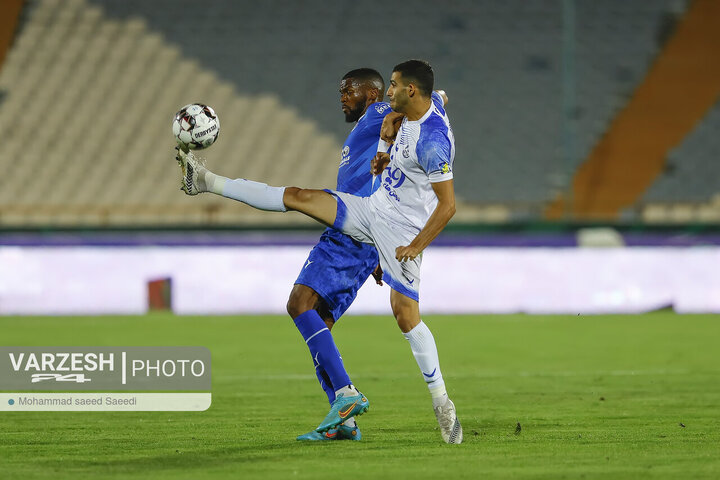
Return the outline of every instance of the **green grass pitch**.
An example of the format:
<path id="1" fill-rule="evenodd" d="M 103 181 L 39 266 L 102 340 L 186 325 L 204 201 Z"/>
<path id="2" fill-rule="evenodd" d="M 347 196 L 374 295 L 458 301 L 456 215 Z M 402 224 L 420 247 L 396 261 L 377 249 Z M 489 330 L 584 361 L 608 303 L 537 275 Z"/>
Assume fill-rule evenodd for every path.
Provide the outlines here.
<path id="1" fill-rule="evenodd" d="M 358 478 L 720 478 L 720 317 L 661 312 L 636 316 L 426 316 L 438 344 L 444 376 L 464 428 L 464 445 L 442 444 L 426 388 L 408 346 L 391 317 L 347 317 L 337 325 L 334 334 L 354 383 L 371 399 L 371 410 L 358 421 L 364 435 L 362 442 L 298 443 L 294 437 L 313 428 L 327 412 L 326 398 L 318 386 L 304 342 L 288 318 L 279 316 L 189 317 L 156 314 L 140 317 L 64 318 L 0 318 L 0 334 L 5 345 L 203 345 L 213 354 L 213 405 L 207 412 L 104 412 L 82 413 L 42 412 L 4 413 L 0 419 L 0 478 L 158 478 L 162 479 L 247 478 L 335 478 L 346 474 Z"/>

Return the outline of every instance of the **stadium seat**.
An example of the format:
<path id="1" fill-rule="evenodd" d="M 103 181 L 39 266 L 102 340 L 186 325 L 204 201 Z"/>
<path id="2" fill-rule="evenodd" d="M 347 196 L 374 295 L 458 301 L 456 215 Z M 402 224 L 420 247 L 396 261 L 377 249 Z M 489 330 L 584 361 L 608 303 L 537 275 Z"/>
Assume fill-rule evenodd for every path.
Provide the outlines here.
<path id="1" fill-rule="evenodd" d="M 647 71 L 661 46 L 658 33 L 667 14 L 678 10 L 675 0 L 576 2 L 574 111 L 564 111 L 568 91 L 563 88 L 563 28 L 562 1 L 459 1 L 441 5 L 425 0 L 408 13 L 407 24 L 426 34 L 415 36 L 412 45 L 396 40 L 412 33 L 390 16 L 373 16 L 373 36 L 366 39 L 366 22 L 345 22 L 387 7 L 379 0 L 358 4 L 309 0 L 296 5 L 285 2 L 232 2 L 73 0 L 28 1 L 18 35 L 0 71 L 0 90 L 9 92 L 0 106 L 0 117 L 15 119 L 0 166 L 12 161 L 22 181 L 0 190 L 1 221 L 31 222 L 32 211 L 21 218 L 10 213 L 16 204 L 42 207 L 85 206 L 105 209 L 107 221 L 116 224 L 133 219 L 123 205 L 145 205 L 163 223 L 162 207 L 175 205 L 191 210 L 178 221 L 205 221 L 207 206 L 219 204 L 213 217 L 229 223 L 274 222 L 270 216 L 204 196 L 189 204 L 179 195 L 172 165 L 171 115 L 184 104 L 199 101 L 214 105 L 221 118 L 219 143 L 201 154 L 222 173 L 274 183 L 321 187 L 334 186 L 341 142 L 349 130 L 338 107 L 337 90 L 340 76 L 349 69 L 365 65 L 377 68 L 387 77 L 392 66 L 405 58 L 421 56 L 435 65 L 437 86 L 448 91 L 450 112 L 457 141 L 456 188 L 464 209 L 476 205 L 494 220 L 519 218 L 538 211 L 568 185 L 578 168 Z M 667 159 L 673 168 L 649 190 L 642 204 L 708 203 L 717 190 L 712 181 L 717 175 L 719 107 L 715 107 L 695 133 Z M 62 177 L 83 179 L 84 184 L 57 182 Z M 641 209 L 643 218 L 655 218 L 651 208 Z M 61 220 L 83 217 L 73 212 Z M 35 189 L 23 188 L 32 179 Z"/>

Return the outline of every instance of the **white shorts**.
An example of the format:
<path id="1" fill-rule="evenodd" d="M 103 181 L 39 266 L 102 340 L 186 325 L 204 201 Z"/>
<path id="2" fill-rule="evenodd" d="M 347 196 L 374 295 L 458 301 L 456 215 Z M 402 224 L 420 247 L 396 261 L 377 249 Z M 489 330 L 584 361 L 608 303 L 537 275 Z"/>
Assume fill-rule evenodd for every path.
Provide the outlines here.
<path id="1" fill-rule="evenodd" d="M 337 212 L 334 227 L 358 241 L 374 245 L 378 251 L 380 264 L 383 271 L 383 280 L 394 290 L 419 302 L 420 269 L 422 261 L 422 253 L 413 260 L 399 262 L 395 257 L 397 247 L 409 245 L 416 236 L 418 232 L 412 231 L 401 225 L 394 224 L 390 225 L 383 219 L 378 218 L 374 208 L 369 201 L 371 197 L 360 197 L 342 192 L 325 190 L 337 198 Z"/>

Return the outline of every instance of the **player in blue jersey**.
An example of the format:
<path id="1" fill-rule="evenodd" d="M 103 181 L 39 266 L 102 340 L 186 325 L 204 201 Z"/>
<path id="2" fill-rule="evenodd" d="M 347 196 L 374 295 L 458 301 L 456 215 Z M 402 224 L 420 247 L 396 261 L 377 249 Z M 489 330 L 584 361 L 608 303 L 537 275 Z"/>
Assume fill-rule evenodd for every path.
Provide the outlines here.
<path id="1" fill-rule="evenodd" d="M 240 201 L 258 209 L 283 212 L 289 210 L 299 211 L 364 243 L 372 244 L 377 248 L 385 282 L 391 286 L 391 307 L 399 327 L 410 344 L 412 352 L 430 391 L 434 410 L 443 440 L 448 443 L 462 443 L 463 435 L 453 402 L 449 399 L 441 371 L 434 337 L 420 317 L 418 301 L 422 252 L 443 229 L 455 212 L 453 166 L 455 153 L 454 136 L 441 98 L 433 92 L 434 75 L 429 63 L 418 60 L 410 60 L 394 66 L 388 94 L 392 109 L 405 115 L 389 155 L 381 148 L 373 163 L 373 173 L 382 174 L 380 187 L 370 197 L 362 197 L 339 191 L 305 189 L 294 187 L 277 187 L 242 179 L 232 180 L 216 175 L 198 163 L 191 153 L 177 152 L 183 175 L 182 190 L 191 195 L 207 191 Z M 328 329 L 317 315 L 317 320 L 298 326 L 316 361 L 326 372 L 336 391 L 330 411 L 315 431 L 322 433 L 341 425 L 346 419 L 366 412 L 370 403 L 354 386 L 346 372 Z"/>
<path id="2" fill-rule="evenodd" d="M 356 298 L 358 290 L 372 273 L 376 271 L 376 281 L 381 284 L 378 254 L 374 246 L 357 241 L 335 229 L 327 228 L 305 262 L 292 290 L 286 309 L 302 333 L 307 322 L 318 326 L 318 318 L 322 318 L 329 331 Z M 369 196 L 380 183 L 373 184 L 373 176 L 370 171 L 371 162 L 376 154 L 383 119 L 391 110 L 389 104 L 382 101 L 385 89 L 384 80 L 376 70 L 366 68 L 349 71 L 340 82 L 340 100 L 346 123 L 356 123 L 343 145 L 337 180 L 337 191 L 360 196 Z M 324 440 L 345 439 L 358 440 L 362 437 L 354 418 L 348 418 L 338 427 L 322 433 L 313 431 L 299 436 L 298 440 Z M 313 360 L 317 377 L 331 404 L 335 399 L 335 387 L 319 361 Z"/>

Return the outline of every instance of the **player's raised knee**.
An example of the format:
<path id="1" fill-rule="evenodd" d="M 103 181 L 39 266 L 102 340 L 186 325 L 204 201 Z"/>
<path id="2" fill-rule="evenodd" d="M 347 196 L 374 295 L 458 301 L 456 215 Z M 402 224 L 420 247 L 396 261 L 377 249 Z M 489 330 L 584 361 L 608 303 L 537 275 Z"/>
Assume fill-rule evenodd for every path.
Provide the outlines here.
<path id="1" fill-rule="evenodd" d="M 283 198 L 284 204 L 289 208 L 295 209 L 297 210 L 304 206 L 310 205 L 316 195 L 316 191 L 314 190 L 295 187 L 286 187 Z"/>
<path id="2" fill-rule="evenodd" d="M 337 204 L 332 194 L 322 190 L 308 189 L 304 189 L 296 187 L 286 187 L 283 196 L 283 203 L 287 209 L 299 211 L 327 225 L 332 226 L 336 216 Z"/>
<path id="3" fill-rule="evenodd" d="M 295 318 L 305 312 L 314 308 L 317 301 L 317 295 L 310 289 L 302 285 L 296 284 L 291 292 L 286 306 L 288 314 L 293 318 Z"/>
<path id="4" fill-rule="evenodd" d="M 313 194 L 313 190 L 305 188 L 293 187 L 285 187 L 285 192 L 283 195 L 283 200 L 289 208 L 288 201 L 292 204 L 300 205 L 305 204 L 312 201 Z"/>
<path id="5" fill-rule="evenodd" d="M 283 202 L 285 206 L 292 209 L 296 205 L 298 204 L 299 200 L 299 192 L 303 189 L 296 187 L 286 187 L 283 194 Z"/>

